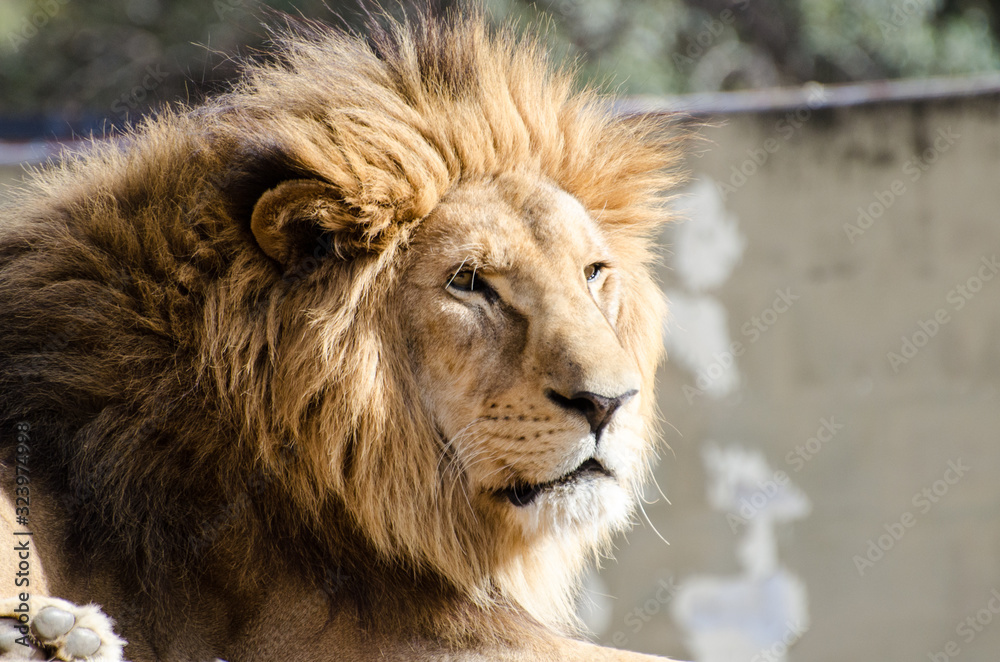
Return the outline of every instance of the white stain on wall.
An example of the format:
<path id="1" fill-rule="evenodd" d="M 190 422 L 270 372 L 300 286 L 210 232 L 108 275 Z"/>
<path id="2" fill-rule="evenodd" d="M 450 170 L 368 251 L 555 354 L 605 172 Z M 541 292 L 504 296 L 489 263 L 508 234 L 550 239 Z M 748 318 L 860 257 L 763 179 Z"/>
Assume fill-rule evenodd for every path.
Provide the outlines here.
<path id="1" fill-rule="evenodd" d="M 735 391 L 741 382 L 735 361 L 719 362 L 716 357 L 727 354 L 732 341 L 729 335 L 727 313 L 720 301 L 705 292 L 719 287 L 727 280 L 741 259 L 745 246 L 745 239 L 739 231 L 737 218 L 726 211 L 719 190 L 710 180 L 704 179 L 694 183 L 676 205 L 679 216 L 684 219 L 676 228 L 673 235 L 674 253 L 672 264 L 683 287 L 666 290 L 670 313 L 665 334 L 668 356 L 701 380 L 699 388 L 712 397 L 721 398 Z"/>
<path id="2" fill-rule="evenodd" d="M 734 360 L 720 361 L 718 357 L 729 356 L 732 340 L 729 336 L 727 311 L 720 301 L 712 296 L 693 294 L 677 290 L 667 290 L 670 314 L 667 331 L 665 335 L 668 355 L 671 361 L 680 365 L 693 375 L 698 389 L 713 398 L 720 399 L 736 391 L 740 383 L 740 373 Z"/>
<path id="3" fill-rule="evenodd" d="M 674 236 L 675 259 L 671 263 L 687 289 L 693 292 L 702 292 L 720 287 L 729 277 L 742 258 L 746 241 L 739 231 L 737 218 L 726 210 L 718 188 L 710 179 L 701 179 L 692 184 L 685 194 L 681 196 L 675 206 L 677 213 L 686 220 L 677 226 Z"/>
<path id="4" fill-rule="evenodd" d="M 778 524 L 805 517 L 812 509 L 808 499 L 783 471 L 772 471 L 761 453 L 734 447 L 723 449 L 707 443 L 703 456 L 709 478 L 708 499 L 713 508 L 724 514 L 732 530 L 740 536 L 735 551 L 742 572 L 731 576 L 692 576 L 682 582 L 672 606 L 672 616 L 686 634 L 686 643 L 698 662 L 784 662 L 790 646 L 804 634 L 809 625 L 806 589 L 801 579 L 779 564 L 775 531 Z"/>

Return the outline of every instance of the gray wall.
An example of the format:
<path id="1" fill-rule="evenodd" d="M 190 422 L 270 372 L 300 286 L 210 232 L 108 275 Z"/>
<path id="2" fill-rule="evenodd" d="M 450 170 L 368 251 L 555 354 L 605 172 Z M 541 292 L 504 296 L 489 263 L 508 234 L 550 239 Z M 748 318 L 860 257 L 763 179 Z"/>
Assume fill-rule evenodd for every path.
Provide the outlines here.
<path id="1" fill-rule="evenodd" d="M 991 591 L 1000 590 L 1000 277 L 983 264 L 1000 256 L 1000 100 L 990 95 L 960 99 L 801 110 L 798 122 L 788 122 L 787 111 L 732 114 L 702 132 L 711 142 L 689 164 L 694 177 L 734 185 L 734 167 L 753 173 L 728 191 L 723 203 L 746 241 L 740 264 L 711 295 L 726 308 L 729 338 L 742 343 L 739 386 L 723 397 L 691 395 L 697 377 L 677 359 L 661 369 L 659 398 L 668 445 L 657 470 L 658 482 L 671 502 L 645 506 L 651 520 L 671 543 L 666 547 L 643 520 L 620 544 L 615 558 L 602 572 L 597 603 L 606 610 L 598 638 L 609 643 L 622 632 L 628 647 L 686 658 L 693 654 L 669 612 L 670 604 L 657 608 L 657 581 L 668 577 L 678 585 L 693 575 L 735 576 L 741 571 L 734 552 L 737 538 L 723 513 L 708 506 L 702 448 L 708 441 L 762 451 L 773 471 L 783 471 L 812 503 L 811 515 L 777 526 L 779 560 L 806 585 L 810 628 L 792 648 L 788 659 L 813 661 L 954 659 L 995 662 L 1000 654 L 1000 614 L 990 612 Z M 786 312 L 766 315 L 771 325 L 753 323 L 770 308 L 779 288 L 799 297 Z M 824 419 L 842 427 L 825 443 L 813 440 L 803 455 L 788 456 L 818 433 Z M 900 539 L 882 538 L 882 557 L 867 566 L 869 544 L 887 532 L 888 524 Z M 666 288 L 683 290 L 669 250 L 663 277 Z M 766 146 L 771 151 L 756 169 L 748 160 Z M 878 218 L 858 224 L 860 206 L 878 214 Z M 668 250 L 675 242 L 676 227 L 663 236 Z M 903 350 L 904 336 L 922 346 Z M 948 462 L 969 466 L 957 475 Z M 933 336 L 921 336 L 921 320 Z M 889 360 L 890 351 L 907 361 Z"/>

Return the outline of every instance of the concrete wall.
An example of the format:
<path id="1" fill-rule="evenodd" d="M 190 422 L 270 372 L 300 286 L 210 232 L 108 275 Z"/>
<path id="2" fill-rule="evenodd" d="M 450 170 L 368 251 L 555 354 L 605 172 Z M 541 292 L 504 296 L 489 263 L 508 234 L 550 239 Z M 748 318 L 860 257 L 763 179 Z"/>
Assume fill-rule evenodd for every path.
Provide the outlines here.
<path id="1" fill-rule="evenodd" d="M 676 302 L 669 343 L 672 359 L 660 373 L 660 400 L 667 443 L 656 475 L 670 506 L 650 487 L 647 516 L 670 543 L 668 547 L 642 518 L 593 582 L 585 611 L 599 641 L 682 658 L 752 660 L 754 656 L 709 651 L 691 635 L 699 628 L 717 642 L 757 636 L 757 660 L 782 660 L 782 648 L 766 649 L 787 629 L 796 640 L 787 659 L 804 661 L 961 659 L 965 662 L 996 662 L 1000 639 L 1000 600 L 991 602 L 1000 577 L 1000 280 L 987 265 L 1000 251 L 1000 133 L 996 95 L 961 99 L 719 115 L 689 167 L 700 184 L 685 204 L 692 220 L 665 232 L 664 288 Z M 748 471 L 729 508 L 709 505 L 709 466 L 736 447 Z M 754 529 L 779 491 L 798 506 Z M 724 597 L 697 604 L 698 589 Z M 786 628 L 791 613 L 808 619 Z M 733 602 L 742 595 L 758 596 L 742 606 Z M 859 222 L 859 206 L 873 217 Z M 907 361 L 889 361 L 891 351 Z"/>
<path id="2" fill-rule="evenodd" d="M 748 527 L 709 505 L 703 449 L 710 443 L 760 451 L 777 478 L 798 486 L 812 504 L 811 515 L 776 525 L 778 559 L 786 571 L 803 582 L 808 599 L 809 626 L 787 658 L 800 661 L 961 659 L 965 662 L 996 662 L 1000 645 L 1000 591 L 1000 273 L 1000 98 L 985 94 L 972 98 L 820 109 L 813 108 L 716 116 L 702 155 L 689 159 L 693 176 L 724 190 L 713 202 L 696 204 L 689 222 L 706 227 L 707 243 L 724 244 L 705 258 L 726 262 L 726 240 L 716 238 L 724 222 L 703 217 L 726 215 L 743 244 L 738 263 L 722 284 L 695 294 L 680 272 L 680 226 L 666 232 L 665 288 L 689 305 L 691 295 L 712 297 L 724 310 L 723 333 L 740 345 L 730 358 L 739 376 L 735 387 L 710 389 L 733 376 L 724 356 L 702 362 L 702 379 L 677 350 L 661 373 L 659 398 L 668 445 L 657 471 L 658 482 L 671 502 L 645 506 L 650 519 L 671 544 L 666 547 L 644 521 L 620 543 L 616 558 L 601 574 L 597 598 L 599 639 L 689 660 L 695 653 L 670 612 L 678 606 L 663 585 L 683 585 L 697 575 L 728 578 L 747 576 L 735 552 Z M 685 313 L 670 332 L 705 338 L 719 332 L 703 319 Z M 778 290 L 799 298 L 774 307 Z"/>

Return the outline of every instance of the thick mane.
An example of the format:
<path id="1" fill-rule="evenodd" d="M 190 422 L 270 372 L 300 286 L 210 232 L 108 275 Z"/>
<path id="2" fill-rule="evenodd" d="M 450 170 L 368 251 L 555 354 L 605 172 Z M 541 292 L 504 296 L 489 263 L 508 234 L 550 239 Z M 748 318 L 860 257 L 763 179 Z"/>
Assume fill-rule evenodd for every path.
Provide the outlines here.
<path id="1" fill-rule="evenodd" d="M 552 67 L 539 44 L 504 30 L 492 34 L 480 16 L 377 28 L 369 41 L 316 25 L 281 34 L 278 60 L 251 68 L 233 91 L 194 110 L 173 110 L 148 121 L 120 144 L 102 144 L 40 175 L 0 219 L 0 407 L 5 460 L 10 460 L 13 425 L 22 420 L 33 425 L 40 478 L 73 513 L 72 543 L 82 557 L 112 561 L 131 569 L 136 588 L 153 595 L 213 562 L 259 581 L 263 554 L 276 563 L 292 557 L 334 598 L 343 590 L 363 611 L 380 591 L 396 591 L 400 576 L 423 595 L 464 595 L 480 614 L 523 610 L 552 626 L 569 621 L 572 581 L 586 554 L 602 541 L 552 538 L 534 549 L 490 531 L 470 509 L 460 470 L 442 458 L 443 442 L 421 405 L 394 305 L 410 239 L 423 220 L 456 184 L 517 171 L 548 180 L 575 196 L 599 222 L 631 276 L 620 316 L 620 340 L 643 367 L 648 392 L 660 353 L 660 295 L 649 273 L 651 235 L 664 219 L 663 194 L 676 185 L 677 147 L 654 119 L 621 120 L 592 92 L 574 92 L 571 73 Z M 320 179 L 340 196 L 292 268 L 281 269 L 258 248 L 250 229 L 250 215 L 260 194 L 289 179 Z"/>

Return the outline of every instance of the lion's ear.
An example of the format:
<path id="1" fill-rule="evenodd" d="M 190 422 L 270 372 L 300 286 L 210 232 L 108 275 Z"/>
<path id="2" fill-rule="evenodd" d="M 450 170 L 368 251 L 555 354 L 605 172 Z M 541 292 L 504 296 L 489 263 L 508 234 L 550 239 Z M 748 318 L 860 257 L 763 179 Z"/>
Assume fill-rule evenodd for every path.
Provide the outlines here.
<path id="1" fill-rule="evenodd" d="M 295 261 L 312 254 L 323 234 L 336 229 L 342 224 L 343 206 L 335 188 L 318 180 L 298 179 L 285 181 L 264 193 L 255 204 L 251 219 L 251 231 L 257 243 L 263 251 L 285 269 L 291 268 Z"/>

